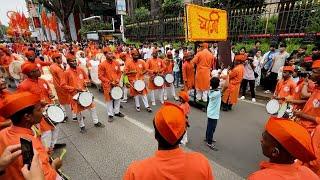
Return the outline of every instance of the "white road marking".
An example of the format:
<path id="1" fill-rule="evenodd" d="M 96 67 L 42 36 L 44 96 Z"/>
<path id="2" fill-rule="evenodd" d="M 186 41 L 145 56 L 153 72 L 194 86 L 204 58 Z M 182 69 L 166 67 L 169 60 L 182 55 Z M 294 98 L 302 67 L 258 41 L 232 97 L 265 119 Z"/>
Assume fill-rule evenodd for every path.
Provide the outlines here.
<path id="1" fill-rule="evenodd" d="M 233 179 L 237 179 L 242 180 L 244 179 L 237 174 L 231 170 L 218 164 L 210 159 L 209 158 L 209 162 L 213 165 L 213 171 L 217 171 L 218 170 L 221 175 L 221 176 L 226 177 Z M 151 134 L 154 132 L 153 128 L 151 128 L 137 120 L 126 115 L 124 118 L 125 119 L 131 123 L 137 126 L 148 133 Z M 102 106 L 106 108 L 107 107 L 105 103 L 104 102 L 97 99 L 95 99 L 95 102 Z M 190 149 L 187 146 L 182 147 L 188 151 L 194 151 Z"/>

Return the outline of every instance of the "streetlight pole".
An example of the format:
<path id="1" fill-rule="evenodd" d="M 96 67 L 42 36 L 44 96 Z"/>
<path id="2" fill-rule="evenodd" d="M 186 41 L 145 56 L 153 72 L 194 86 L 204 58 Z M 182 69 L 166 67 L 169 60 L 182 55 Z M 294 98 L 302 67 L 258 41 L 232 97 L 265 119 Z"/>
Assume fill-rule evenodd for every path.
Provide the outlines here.
<path id="1" fill-rule="evenodd" d="M 124 31 L 124 25 L 123 14 L 120 15 L 121 19 L 121 28 L 120 28 L 122 36 L 122 41 L 125 42 L 126 42 Z"/>

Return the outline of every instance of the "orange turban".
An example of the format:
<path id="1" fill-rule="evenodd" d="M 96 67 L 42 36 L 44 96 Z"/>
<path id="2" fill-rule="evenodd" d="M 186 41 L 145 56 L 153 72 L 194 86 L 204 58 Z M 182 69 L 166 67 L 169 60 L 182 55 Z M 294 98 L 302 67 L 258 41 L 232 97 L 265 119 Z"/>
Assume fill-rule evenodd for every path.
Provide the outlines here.
<path id="1" fill-rule="evenodd" d="M 61 57 L 61 54 L 57 53 L 55 53 L 52 55 L 52 59 L 57 59 L 55 58 Z"/>
<path id="2" fill-rule="evenodd" d="M 177 105 L 173 103 L 165 102 L 163 106 L 156 112 L 154 120 L 156 129 L 157 129 L 160 134 L 166 141 L 172 145 L 174 145 L 182 136 L 185 133 L 186 129 L 186 121 L 184 111 Z"/>
<path id="3" fill-rule="evenodd" d="M 319 68 L 320 68 L 320 60 L 315 60 L 317 61 L 314 61 L 312 65 L 312 69 Z"/>
<path id="4" fill-rule="evenodd" d="M 181 98 L 186 102 L 189 102 L 189 96 L 187 92 L 185 91 L 180 91 L 179 96 Z"/>
<path id="5" fill-rule="evenodd" d="M 313 160 L 316 159 L 313 148 L 310 134 L 308 132 L 305 128 L 295 122 L 291 121 L 287 119 L 283 118 L 270 117 L 266 125 L 266 131 L 276 139 L 291 155 L 300 160 L 303 162 L 308 162 Z"/>
<path id="6" fill-rule="evenodd" d="M 1 115 L 6 118 L 8 118 L 17 112 L 28 107 L 37 104 L 39 101 L 40 103 L 40 97 L 29 92 L 23 92 L 19 93 L 15 93 L 7 96 L 4 101 L 4 105 L 0 110 Z"/>
<path id="7" fill-rule="evenodd" d="M 27 74 L 36 69 L 38 69 L 38 66 L 34 63 L 29 63 L 31 62 L 27 63 L 29 62 L 25 63 L 21 66 L 21 71 L 23 74 Z"/>
<path id="8" fill-rule="evenodd" d="M 294 68 L 291 66 L 284 66 L 283 69 L 283 71 L 287 71 L 294 72 Z"/>
<path id="9" fill-rule="evenodd" d="M 35 52 L 31 50 L 27 50 L 29 51 L 25 51 L 25 53 L 24 53 L 26 57 L 35 56 Z"/>
<path id="10" fill-rule="evenodd" d="M 72 61 L 76 59 L 76 57 L 74 55 L 70 54 L 69 53 L 66 57 L 67 61 Z"/>
<path id="11" fill-rule="evenodd" d="M 245 55 L 239 55 L 241 54 L 235 56 L 235 61 L 243 62 L 247 60 L 247 56 Z"/>
<path id="12" fill-rule="evenodd" d="M 202 42 L 201 47 L 206 48 L 210 47 L 209 46 L 209 44 L 207 43 L 203 43 Z"/>
<path id="13" fill-rule="evenodd" d="M 103 53 L 107 53 L 112 51 L 111 50 L 109 47 L 105 47 L 102 49 Z"/>

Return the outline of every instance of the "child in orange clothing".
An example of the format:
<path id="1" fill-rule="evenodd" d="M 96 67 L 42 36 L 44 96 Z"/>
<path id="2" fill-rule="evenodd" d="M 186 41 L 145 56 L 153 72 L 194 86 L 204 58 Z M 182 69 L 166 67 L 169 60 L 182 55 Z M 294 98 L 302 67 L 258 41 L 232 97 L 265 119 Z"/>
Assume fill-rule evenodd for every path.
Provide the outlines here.
<path id="1" fill-rule="evenodd" d="M 190 106 L 188 102 L 189 102 L 189 96 L 187 92 L 185 91 L 181 91 L 179 94 L 179 99 L 180 105 L 179 105 L 183 110 L 187 120 L 187 127 L 189 127 L 188 116 L 188 115 L 190 112 Z M 188 143 L 187 132 L 188 131 L 186 131 L 181 141 L 181 144 L 186 145 Z"/>

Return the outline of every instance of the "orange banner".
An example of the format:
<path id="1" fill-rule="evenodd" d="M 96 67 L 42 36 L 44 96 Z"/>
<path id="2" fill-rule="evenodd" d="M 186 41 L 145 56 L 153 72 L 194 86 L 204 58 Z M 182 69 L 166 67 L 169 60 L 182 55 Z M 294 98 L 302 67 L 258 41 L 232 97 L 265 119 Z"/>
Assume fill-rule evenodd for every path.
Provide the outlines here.
<path id="1" fill-rule="evenodd" d="M 186 4 L 185 29 L 186 41 L 223 41 L 227 40 L 228 33 L 227 12 L 224 10 L 217 9 L 204 7 L 192 4 Z"/>

